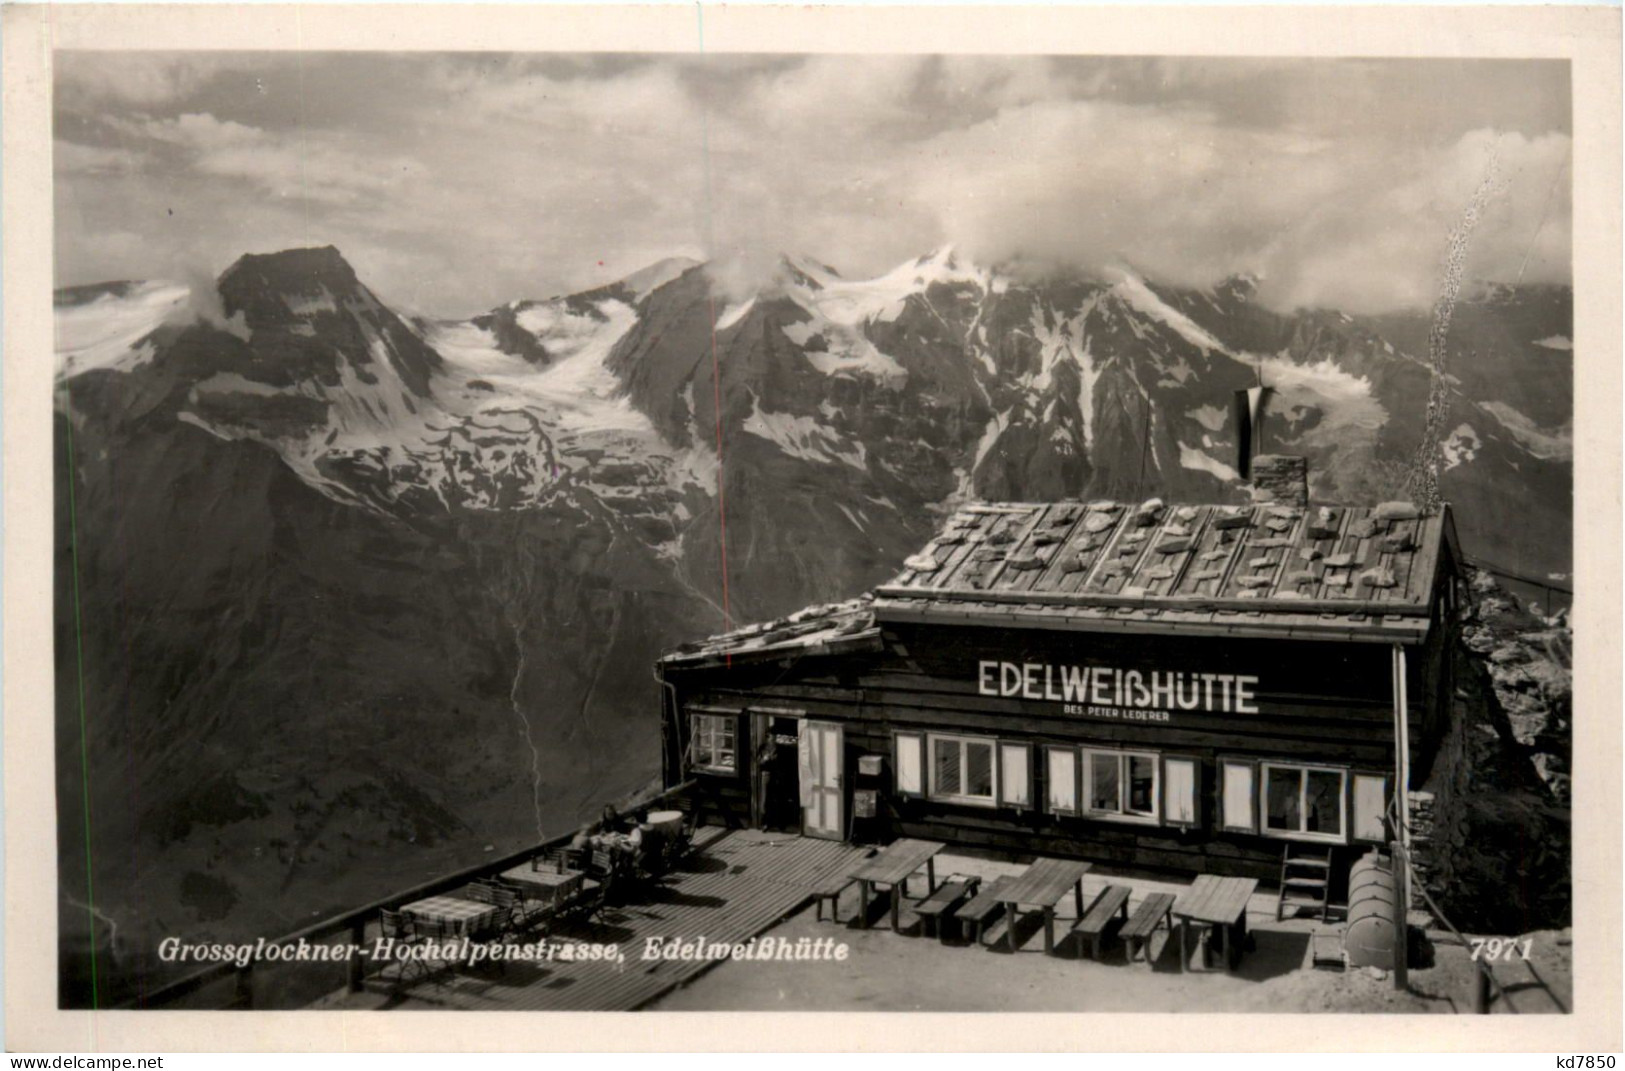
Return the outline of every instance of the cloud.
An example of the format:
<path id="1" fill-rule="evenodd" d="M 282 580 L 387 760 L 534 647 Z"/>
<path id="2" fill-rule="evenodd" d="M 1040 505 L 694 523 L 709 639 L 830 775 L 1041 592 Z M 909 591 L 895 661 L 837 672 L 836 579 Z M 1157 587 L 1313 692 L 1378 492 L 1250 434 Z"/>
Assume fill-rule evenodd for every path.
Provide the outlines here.
<path id="1" fill-rule="evenodd" d="M 251 336 L 245 312 L 239 309 L 233 316 L 227 316 L 216 285 L 217 273 L 196 264 L 188 264 L 165 276 L 186 285 L 188 293 L 187 299 L 170 317 L 171 323 L 186 324 L 200 319 L 247 342 Z"/>
<path id="2" fill-rule="evenodd" d="M 191 154 L 191 165 L 201 174 L 246 181 L 272 196 L 342 205 L 394 192 L 422 175 L 423 169 L 409 156 L 357 153 L 354 145 L 328 134 L 298 131 L 274 133 L 204 113 L 185 113 L 173 119 L 124 124 L 125 129 L 154 140 L 176 146 Z"/>
<path id="3" fill-rule="evenodd" d="M 1470 271 L 1485 278 L 1566 280 L 1570 205 L 1566 193 L 1547 201 L 1571 153 L 1570 138 L 1556 133 L 1533 139 L 1490 131 L 1473 132 L 1446 146 L 1388 146 L 1225 127 L 1203 113 L 1109 105 L 1036 103 L 944 137 L 924 152 L 912 185 L 923 203 L 938 207 L 946 235 L 976 258 L 993 261 L 1016 257 L 1088 268 L 1123 260 L 1168 283 L 1202 286 L 1244 269 L 1266 276 L 1260 299 L 1279 306 L 1331 305 L 1362 312 L 1428 304 L 1434 294 L 1448 232 L 1495 154 L 1505 181 L 1475 237 Z"/>
<path id="4" fill-rule="evenodd" d="M 61 51 L 55 54 L 57 94 L 77 103 L 125 103 L 148 107 L 172 102 L 195 93 L 210 79 L 222 72 L 241 68 L 244 58 L 227 53 L 195 52 L 188 53 L 154 52 Z"/>
<path id="5" fill-rule="evenodd" d="M 124 149 L 84 145 L 69 141 L 58 139 L 53 144 L 53 166 L 58 173 L 75 174 L 86 174 L 110 172 L 131 172 L 141 166 L 143 159 L 139 153 Z"/>
<path id="6" fill-rule="evenodd" d="M 152 254 L 223 266 L 240 254 L 295 244 L 337 244 L 380 292 L 441 316 L 603 284 L 668 255 L 709 256 L 732 292 L 770 277 L 781 251 L 806 252 L 851 274 L 876 273 L 951 241 L 976 258 L 1100 267 L 1124 261 L 1171 282 L 1204 285 L 1240 269 L 1264 273 L 1266 301 L 1372 310 L 1430 302 L 1447 234 L 1495 146 L 1504 186 L 1474 237 L 1471 273 L 1492 279 L 1567 280 L 1570 224 L 1566 66 L 1425 61 L 1247 61 L 905 56 L 299 56 L 297 83 L 285 58 L 208 56 L 194 63 L 133 61 L 66 75 L 80 96 L 111 78 L 123 100 L 59 107 L 60 269 L 98 277 L 150 273 L 124 247 L 99 253 L 97 234 L 144 232 Z"/>

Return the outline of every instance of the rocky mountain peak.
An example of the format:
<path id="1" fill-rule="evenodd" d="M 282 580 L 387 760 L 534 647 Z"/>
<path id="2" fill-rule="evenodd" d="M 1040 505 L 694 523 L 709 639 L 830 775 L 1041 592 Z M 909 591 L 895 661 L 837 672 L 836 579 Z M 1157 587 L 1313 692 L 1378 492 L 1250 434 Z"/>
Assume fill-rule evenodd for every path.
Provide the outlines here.
<path id="1" fill-rule="evenodd" d="M 102 298 L 125 298 L 140 286 L 139 282 L 124 280 L 116 280 L 71 286 L 55 290 L 53 294 L 53 306 L 57 309 L 85 305 Z"/>
<path id="2" fill-rule="evenodd" d="M 841 276 L 834 268 L 808 255 L 794 252 L 785 252 L 780 254 L 777 264 L 778 274 L 784 277 L 787 282 L 813 290 L 823 289 L 826 281 L 833 279 L 838 280 Z"/>
<path id="3" fill-rule="evenodd" d="M 1262 277 L 1254 272 L 1246 271 L 1227 276 L 1213 287 L 1216 296 L 1227 298 L 1237 303 L 1246 303 L 1255 296 L 1262 282 Z"/>
<path id="4" fill-rule="evenodd" d="M 366 293 L 355 272 L 336 247 L 330 246 L 291 249 L 269 254 L 246 254 L 221 273 L 217 285 L 227 316 L 243 312 L 251 329 L 287 323 L 290 317 L 302 317 L 317 311 L 334 311 L 335 304 Z"/>
<path id="5" fill-rule="evenodd" d="M 640 300 L 648 294 L 693 269 L 701 266 L 703 262 L 684 256 L 676 256 L 662 259 L 630 274 L 620 281 L 620 285 L 630 291 Z"/>
<path id="6" fill-rule="evenodd" d="M 954 245 L 949 243 L 916 258 L 915 264 L 920 267 L 931 265 L 938 265 L 951 270 L 960 268 L 961 259 Z"/>

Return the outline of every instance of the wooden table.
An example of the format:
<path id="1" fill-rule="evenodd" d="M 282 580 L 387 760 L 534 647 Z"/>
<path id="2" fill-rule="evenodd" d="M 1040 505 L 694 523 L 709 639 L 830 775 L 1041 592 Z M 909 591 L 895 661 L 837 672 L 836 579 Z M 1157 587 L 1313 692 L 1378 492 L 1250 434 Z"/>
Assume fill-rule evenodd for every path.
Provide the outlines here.
<path id="1" fill-rule="evenodd" d="M 1246 915 L 1248 903 L 1257 886 L 1257 879 L 1199 875 L 1189 889 L 1181 893 L 1172 908 L 1172 913 L 1181 922 L 1181 972 L 1186 969 L 1189 961 L 1188 934 L 1193 924 L 1217 928 L 1223 957 L 1227 970 L 1234 940 L 1245 940 L 1247 933 Z"/>
<path id="2" fill-rule="evenodd" d="M 892 891 L 891 922 L 894 932 L 898 929 L 900 900 L 905 890 L 906 882 L 922 865 L 927 868 L 928 896 L 935 891 L 934 856 L 945 847 L 944 843 L 902 837 L 874 856 L 860 861 L 847 874 L 859 883 L 861 904 L 860 927 L 869 927 L 868 908 L 874 886 L 888 886 Z"/>
<path id="3" fill-rule="evenodd" d="M 442 894 L 403 905 L 400 910 L 417 921 L 436 923 L 441 929 L 440 936 L 461 936 L 473 934 L 491 927 L 499 910 L 496 905 Z"/>
<path id="4" fill-rule="evenodd" d="M 571 869 L 559 870 L 555 865 L 547 864 L 536 870 L 530 863 L 522 863 L 502 873 L 500 878 L 518 887 L 527 899 L 536 900 L 551 905 L 568 898 L 580 890 L 584 877 L 584 872 Z"/>
<path id="5" fill-rule="evenodd" d="M 1065 895 L 1069 889 L 1073 892 L 1078 916 L 1083 916 L 1082 880 L 1092 867 L 1086 862 L 1045 857 L 1038 859 L 1023 872 L 999 890 L 998 901 L 1005 906 L 1007 918 L 1007 945 L 1013 953 L 1016 949 L 1015 931 L 1021 907 L 1041 909 L 1044 915 L 1045 954 L 1053 954 L 1055 906 Z"/>

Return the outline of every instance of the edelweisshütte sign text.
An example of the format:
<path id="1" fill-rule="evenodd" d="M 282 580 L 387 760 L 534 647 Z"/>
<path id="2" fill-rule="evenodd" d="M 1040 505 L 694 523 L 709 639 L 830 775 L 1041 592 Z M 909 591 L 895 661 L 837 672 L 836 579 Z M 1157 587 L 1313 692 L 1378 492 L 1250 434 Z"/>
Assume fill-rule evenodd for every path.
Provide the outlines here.
<path id="1" fill-rule="evenodd" d="M 1046 663 L 1018 663 L 982 660 L 978 662 L 978 687 L 981 695 L 1053 701 L 1068 704 L 1068 712 L 1121 718 L 1128 711 L 1170 712 L 1178 710 L 1216 713 L 1257 714 L 1256 695 L 1258 676 L 1249 675 L 1180 671 L 1145 671 L 1104 666 L 1055 665 Z"/>

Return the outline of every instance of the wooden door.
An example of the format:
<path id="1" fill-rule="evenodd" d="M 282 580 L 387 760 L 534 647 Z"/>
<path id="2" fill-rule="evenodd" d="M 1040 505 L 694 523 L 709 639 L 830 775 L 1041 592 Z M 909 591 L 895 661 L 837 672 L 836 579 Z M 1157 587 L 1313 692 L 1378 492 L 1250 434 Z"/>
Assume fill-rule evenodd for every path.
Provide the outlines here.
<path id="1" fill-rule="evenodd" d="M 844 735 L 841 725 L 803 720 L 800 726 L 798 765 L 801 782 L 801 799 L 803 810 L 803 832 L 808 836 L 840 840 L 845 837 L 844 806 Z"/>

